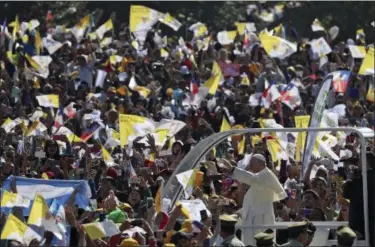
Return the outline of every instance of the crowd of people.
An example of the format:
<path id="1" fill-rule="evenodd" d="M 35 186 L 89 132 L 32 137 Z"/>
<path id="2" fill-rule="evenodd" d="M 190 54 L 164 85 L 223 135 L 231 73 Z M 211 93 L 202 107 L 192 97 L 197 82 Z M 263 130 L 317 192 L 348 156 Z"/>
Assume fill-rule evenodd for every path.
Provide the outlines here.
<path id="1" fill-rule="evenodd" d="M 352 246 L 355 241 L 365 239 L 365 220 L 359 137 L 355 134 L 340 131 L 319 133 L 311 157 L 304 156 L 306 134 L 273 132 L 233 136 L 210 151 L 185 180 L 177 178 L 183 189 L 180 201 L 171 206 L 162 193 L 182 159 L 203 139 L 215 133 L 232 129 L 309 127 L 309 119 L 316 115 L 316 100 L 327 75 L 334 75 L 326 103 L 322 102 L 320 127 L 352 127 L 374 129 L 374 68 L 367 68 L 368 58 L 374 59 L 374 45 L 367 43 L 363 31 L 346 41 L 338 41 L 334 32 L 329 32 L 315 21 L 313 25 L 321 27 L 316 33 L 324 41 L 320 46 L 329 48 L 327 52 L 315 46 L 315 41 L 298 36 L 298 31 L 289 24 L 281 25 L 272 30 L 256 30 L 254 25 L 238 23 L 235 34 L 225 31 L 218 35 L 201 23 L 190 28 L 193 39 L 166 37 L 151 24 L 143 36 L 134 32 L 131 22 L 114 27 L 110 19 L 94 23 L 89 16 L 77 21 L 77 25 L 69 29 L 54 22 L 52 9 L 44 21 L 16 19 L 13 23 L 4 23 L 1 28 L 0 133 L 0 181 L 1 185 L 0 246 L 177 246 L 325 246 L 328 240 L 338 239 L 338 246 Z M 374 175 L 375 152 L 373 140 L 366 143 L 370 245 L 374 246 Z M 290 222 L 288 229 L 241 229 L 241 225 L 249 224 L 244 219 L 250 214 L 264 217 L 253 217 L 252 225 L 279 222 Z M 335 221 L 344 223 L 339 228 L 323 231 L 314 226 L 314 221 Z M 271 191 L 275 194 L 270 205 L 262 201 Z M 256 15 L 261 10 L 250 6 L 248 14 Z M 38 25 L 46 25 L 47 33 L 39 34 Z M 168 14 L 163 23 L 173 18 Z M 260 21 L 267 21 L 262 13 Z M 194 202 L 201 206 L 197 211 Z"/>

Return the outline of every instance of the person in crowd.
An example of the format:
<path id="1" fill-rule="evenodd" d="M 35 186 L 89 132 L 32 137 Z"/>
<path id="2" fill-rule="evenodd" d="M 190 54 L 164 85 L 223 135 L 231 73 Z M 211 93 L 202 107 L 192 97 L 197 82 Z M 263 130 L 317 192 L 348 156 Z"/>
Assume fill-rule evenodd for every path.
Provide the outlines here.
<path id="1" fill-rule="evenodd" d="M 337 228 L 337 246 L 344 247 L 349 247 L 353 246 L 354 242 L 356 238 L 356 234 L 355 233 L 350 227 L 346 226 L 339 226 L 341 227 Z"/>

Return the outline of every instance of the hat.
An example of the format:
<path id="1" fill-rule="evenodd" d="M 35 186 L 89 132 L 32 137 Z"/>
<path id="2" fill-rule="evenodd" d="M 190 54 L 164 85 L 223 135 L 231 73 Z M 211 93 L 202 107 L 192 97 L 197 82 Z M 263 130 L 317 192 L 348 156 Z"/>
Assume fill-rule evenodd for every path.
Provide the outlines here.
<path id="1" fill-rule="evenodd" d="M 122 209 L 117 209 L 115 210 L 110 213 L 109 213 L 107 218 L 110 220 L 111 220 L 115 223 L 121 223 L 125 221 L 125 219 L 129 218 L 128 217 L 127 214 L 122 211 L 120 210 Z"/>
<path id="2" fill-rule="evenodd" d="M 168 88 L 166 91 L 166 93 L 168 96 L 172 96 L 173 94 L 173 89 L 172 88 Z"/>
<path id="3" fill-rule="evenodd" d="M 237 219 L 231 215 L 225 214 L 222 215 L 221 214 L 219 218 L 222 226 L 233 226 L 237 223 Z"/>
<path id="4" fill-rule="evenodd" d="M 274 237 L 273 230 L 269 229 L 267 230 L 259 233 L 254 236 L 254 238 L 256 241 L 256 245 L 259 246 L 269 246 L 273 245 L 273 239 Z"/>
<path id="5" fill-rule="evenodd" d="M 125 239 L 121 242 L 120 247 L 139 247 L 140 245 L 135 239 L 131 238 L 127 238 Z"/>
<path id="6" fill-rule="evenodd" d="M 356 236 L 355 232 L 349 227 L 347 226 L 339 226 L 341 227 L 337 228 L 337 241 L 339 245 L 344 246 L 352 246 Z"/>
<path id="7" fill-rule="evenodd" d="M 302 233 L 306 231 L 307 231 L 308 227 L 308 222 L 306 221 L 300 221 L 302 222 L 297 222 L 292 224 L 289 226 L 288 227 L 288 232 L 291 233 L 291 232 L 296 233 Z"/>

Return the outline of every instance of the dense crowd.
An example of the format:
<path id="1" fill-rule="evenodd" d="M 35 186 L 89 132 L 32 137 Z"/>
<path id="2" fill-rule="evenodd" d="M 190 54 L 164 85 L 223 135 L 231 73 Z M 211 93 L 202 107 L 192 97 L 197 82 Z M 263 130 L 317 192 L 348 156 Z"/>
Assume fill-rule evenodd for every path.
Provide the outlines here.
<path id="1" fill-rule="evenodd" d="M 0 246 L 177 246 L 268 246 L 279 245 L 294 246 L 325 245 L 328 239 L 338 239 L 339 246 L 352 246 L 354 239 L 363 240 L 365 236 L 363 190 L 359 140 L 357 135 L 340 131 L 319 133 L 313 151 L 302 172 L 306 134 L 273 132 L 234 136 L 210 151 L 185 180 L 177 178 L 184 190 L 178 203 L 170 205 L 162 193 L 175 170 L 187 154 L 203 139 L 215 133 L 233 129 L 256 128 L 282 128 L 309 127 L 309 118 L 314 117 L 314 105 L 327 75 L 334 74 L 332 86 L 328 93 L 326 105 L 322 109 L 321 127 L 352 127 L 374 129 L 374 68 L 368 73 L 361 72 L 365 60 L 374 56 L 374 45 L 366 43 L 364 32 L 346 41 L 335 41 L 335 34 L 324 29 L 316 31 L 329 47 L 329 52 L 318 54 L 313 40 L 300 37 L 291 24 L 279 26 L 272 30 L 255 30 L 252 25 L 239 26 L 233 37 L 230 33 L 210 33 L 202 22 L 190 28 L 193 37 L 190 41 L 163 36 L 157 28 L 150 27 L 143 38 L 124 23 L 117 27 L 95 23 L 85 17 L 72 29 L 54 24 L 53 9 L 43 21 L 48 28 L 47 33 L 40 35 L 35 20 L 18 20 L 1 26 L 0 134 L 0 181 L 1 185 Z M 272 201 L 272 213 L 278 222 L 291 222 L 289 229 L 241 229 L 240 223 L 249 210 L 266 210 L 257 207 L 264 196 L 262 186 L 273 188 L 282 185 L 278 200 Z M 366 144 L 368 185 L 370 240 L 374 245 L 374 177 L 375 149 L 371 141 Z M 265 168 L 277 178 L 277 184 L 272 186 L 264 180 L 254 185 L 252 180 L 237 179 L 240 168 L 260 175 Z M 350 222 L 336 229 L 322 232 L 314 226 L 313 221 Z M 295 42 L 295 46 L 286 44 L 286 50 L 277 50 L 277 42 Z M 261 194 L 247 195 L 251 188 Z M 354 55 L 354 48 L 363 53 Z M 29 231 L 35 235 L 26 238 Z M 193 202 L 200 204 L 198 211 Z M 249 8 L 250 14 L 257 10 Z M 252 225 L 268 222 L 264 220 Z"/>

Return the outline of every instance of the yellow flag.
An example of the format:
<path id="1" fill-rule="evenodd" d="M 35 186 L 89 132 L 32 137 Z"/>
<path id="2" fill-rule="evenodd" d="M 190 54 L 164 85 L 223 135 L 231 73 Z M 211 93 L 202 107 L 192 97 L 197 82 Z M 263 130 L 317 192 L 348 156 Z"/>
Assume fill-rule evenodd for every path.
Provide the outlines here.
<path id="1" fill-rule="evenodd" d="M 245 136 L 243 136 L 241 140 L 238 144 L 238 154 L 244 154 L 245 152 Z"/>
<path id="2" fill-rule="evenodd" d="M 101 146 L 101 149 L 104 162 L 108 165 L 109 165 L 109 166 L 114 164 L 114 161 L 110 154 L 105 148 L 104 146 Z"/>
<path id="3" fill-rule="evenodd" d="M 4 226 L 0 239 L 5 240 L 16 240 L 22 243 L 24 238 L 25 232 L 26 232 L 28 228 L 29 227 L 12 214 L 10 214 Z"/>
<path id="4" fill-rule="evenodd" d="M 79 21 L 79 22 L 76 26 L 77 28 L 84 29 L 90 25 L 90 20 L 91 14 L 89 14 L 87 15 Z"/>
<path id="5" fill-rule="evenodd" d="M 283 29 L 283 25 L 282 24 L 278 25 L 278 26 L 274 28 L 275 36 L 281 36 L 282 34 Z"/>
<path id="6" fill-rule="evenodd" d="M 278 154 L 283 151 L 279 143 L 276 139 L 271 139 L 267 140 L 267 146 L 269 151 L 271 155 L 272 160 L 273 162 L 277 162 L 279 160 L 279 156 Z"/>
<path id="7" fill-rule="evenodd" d="M 262 138 L 260 136 L 256 135 L 252 136 L 251 140 L 251 144 L 254 149 L 255 146 L 256 145 L 262 141 Z"/>
<path id="8" fill-rule="evenodd" d="M 49 180 L 49 178 L 47 174 L 46 173 L 42 173 L 42 178 L 45 180 Z"/>
<path id="9" fill-rule="evenodd" d="M 14 41 L 16 40 L 17 36 L 17 34 L 20 30 L 20 25 L 18 15 L 16 15 L 16 16 L 13 28 L 12 37 Z"/>
<path id="10" fill-rule="evenodd" d="M 374 47 L 370 47 L 363 61 L 358 74 L 363 75 L 374 75 L 374 65 L 375 67 L 374 58 L 375 60 L 374 53 Z"/>
<path id="11" fill-rule="evenodd" d="M 223 116 L 222 122 L 220 130 L 220 132 L 228 131 L 231 130 L 231 127 L 227 120 L 225 116 Z"/>
<path id="12" fill-rule="evenodd" d="M 25 135 L 28 136 L 38 127 L 39 123 L 39 122 L 37 119 L 36 122 L 35 120 L 27 131 Z"/>
<path id="13" fill-rule="evenodd" d="M 26 53 L 25 57 L 30 64 L 35 70 L 40 71 L 40 67 L 38 63 L 31 57 L 27 54 Z"/>
<path id="14" fill-rule="evenodd" d="M 183 206 L 182 206 L 181 210 L 183 215 L 185 218 L 186 219 L 190 219 L 191 217 L 188 210 Z M 176 206 L 180 206 L 181 204 L 178 200 L 176 203 Z"/>
<path id="15" fill-rule="evenodd" d="M 40 55 L 41 47 L 42 43 L 41 41 L 41 37 L 39 31 L 36 32 L 35 40 L 36 54 L 39 55 Z"/>
<path id="16" fill-rule="evenodd" d="M 246 23 L 235 22 L 235 24 L 237 28 L 238 33 L 241 35 L 243 35 L 245 33 Z"/>
<path id="17" fill-rule="evenodd" d="M 42 220 L 46 218 L 47 214 L 49 213 L 49 209 L 47 204 L 44 199 L 40 194 L 37 194 L 33 203 L 28 220 L 28 224 L 30 225 L 41 226 L 42 224 Z"/>
<path id="18" fill-rule="evenodd" d="M 299 132 L 297 136 L 296 151 L 296 160 L 297 162 L 301 161 L 301 152 L 304 150 L 306 137 L 306 132 Z M 306 128 L 309 126 L 310 116 L 306 115 L 304 116 L 295 116 L 295 127 L 298 128 Z"/>
<path id="19" fill-rule="evenodd" d="M 163 211 L 162 202 L 163 197 L 164 183 L 164 179 L 161 183 L 161 184 L 157 192 L 155 199 L 155 204 L 156 212 L 158 213 Z"/>

